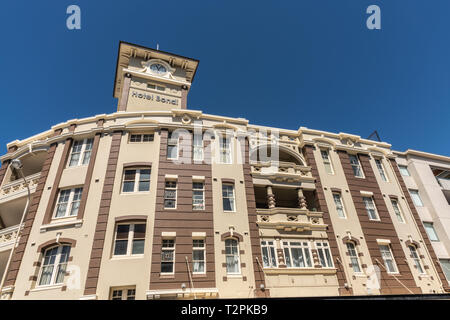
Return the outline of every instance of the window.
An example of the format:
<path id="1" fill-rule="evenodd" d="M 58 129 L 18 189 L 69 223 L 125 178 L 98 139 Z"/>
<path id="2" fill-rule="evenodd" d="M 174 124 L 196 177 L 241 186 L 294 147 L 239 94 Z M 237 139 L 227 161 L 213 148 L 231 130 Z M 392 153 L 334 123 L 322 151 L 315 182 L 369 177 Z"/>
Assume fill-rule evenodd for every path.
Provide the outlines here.
<path id="1" fill-rule="evenodd" d="M 382 179 L 382 180 L 387 182 L 388 180 L 383 166 L 382 161 L 381 159 L 375 159 L 376 166 Z"/>
<path id="2" fill-rule="evenodd" d="M 124 171 L 123 185 L 122 192 L 125 193 L 142 192 L 146 192 L 150 190 L 150 179 L 151 169 L 149 168 L 146 169 L 142 168 L 140 169 L 128 169 Z"/>
<path id="3" fill-rule="evenodd" d="M 374 201 L 372 197 L 363 197 L 364 204 L 370 220 L 379 220 L 378 214 L 375 206 Z"/>
<path id="4" fill-rule="evenodd" d="M 277 259 L 274 241 L 261 241 L 262 257 L 263 263 L 263 267 L 266 268 L 276 268 L 277 266 Z"/>
<path id="5" fill-rule="evenodd" d="M 440 259 L 439 261 L 442 267 L 442 268 L 448 282 L 449 281 L 450 283 L 450 259 Z"/>
<path id="6" fill-rule="evenodd" d="M 239 250 L 238 241 L 234 239 L 226 239 L 225 242 L 225 246 L 226 264 L 227 274 L 240 274 L 240 263 Z"/>
<path id="7" fill-rule="evenodd" d="M 423 206 L 423 203 L 419 194 L 418 190 L 412 190 L 410 189 L 409 191 L 411 195 L 413 201 L 416 206 L 421 207 Z"/>
<path id="8" fill-rule="evenodd" d="M 415 246 L 414 245 L 410 245 L 409 248 L 411 254 L 411 258 L 412 258 L 417 269 L 420 274 L 424 274 L 424 270 L 422 266 L 421 260 L 417 252 L 417 250 Z"/>
<path id="9" fill-rule="evenodd" d="M 201 134 L 194 134 L 193 139 L 193 160 L 196 161 L 203 161 L 203 156 L 204 158 L 203 151 L 203 139 Z"/>
<path id="10" fill-rule="evenodd" d="M 290 268 L 299 268 L 312 267 L 312 263 L 311 254 L 308 242 L 297 242 L 292 241 L 288 242 L 283 242 L 283 246 L 284 250 L 286 267 Z"/>
<path id="11" fill-rule="evenodd" d="M 130 288 L 113 288 L 111 291 L 111 300 L 135 300 L 136 291 L 134 287 Z"/>
<path id="12" fill-rule="evenodd" d="M 232 184 L 227 184 L 223 183 L 222 188 L 223 194 L 222 192 L 223 200 L 223 210 L 226 211 L 234 212 L 235 210 L 235 206 L 234 189 L 234 185 Z"/>
<path id="13" fill-rule="evenodd" d="M 87 139 L 74 141 L 69 162 L 69 167 L 84 165 L 88 165 L 91 155 L 93 143 L 93 138 L 89 138 L 91 139 Z"/>
<path id="14" fill-rule="evenodd" d="M 60 190 L 58 200 L 56 207 L 55 218 L 60 218 L 64 217 L 75 216 L 78 214 L 78 210 L 80 205 L 82 193 L 83 188 L 76 188 L 70 189 Z"/>
<path id="15" fill-rule="evenodd" d="M 408 170 L 407 166 L 398 165 L 399 169 L 400 172 L 402 176 L 410 176 L 410 174 Z"/>
<path id="16" fill-rule="evenodd" d="M 333 193 L 333 197 L 337 212 L 339 217 L 344 218 L 346 218 L 344 207 L 342 201 L 341 194 L 336 192 L 337 193 Z"/>
<path id="17" fill-rule="evenodd" d="M 320 150 L 323 161 L 323 163 L 325 167 L 325 171 L 329 174 L 333 174 L 333 169 L 331 161 L 329 155 L 329 151 L 327 150 Z"/>
<path id="18" fill-rule="evenodd" d="M 201 239 L 194 239 L 193 242 L 193 273 L 205 273 L 205 240 Z"/>
<path id="19" fill-rule="evenodd" d="M 330 251 L 329 244 L 326 242 L 316 242 L 316 247 L 318 254 L 320 263 L 323 268 L 333 268 L 333 263 Z"/>
<path id="20" fill-rule="evenodd" d="M 349 256 L 353 270 L 356 273 L 361 273 L 361 268 L 360 266 L 358 254 L 356 250 L 355 244 L 352 242 L 347 242 L 346 244 L 349 255 Z"/>
<path id="21" fill-rule="evenodd" d="M 349 157 L 351 166 L 355 177 L 364 178 L 364 175 L 359 161 L 358 156 L 349 154 Z"/>
<path id="22" fill-rule="evenodd" d="M 154 134 L 130 134 L 130 142 L 135 143 L 145 142 L 149 142 L 154 141 Z"/>
<path id="23" fill-rule="evenodd" d="M 161 273 L 174 273 L 175 247 L 175 240 L 173 239 L 163 239 L 162 241 L 161 262 Z"/>
<path id="24" fill-rule="evenodd" d="M 391 202 L 396 216 L 398 220 L 398 221 L 403 223 L 405 222 L 403 218 L 402 211 L 401 213 L 400 207 L 397 200 L 395 199 L 391 199 Z"/>
<path id="25" fill-rule="evenodd" d="M 231 138 L 229 137 L 221 137 L 219 140 L 220 164 L 221 163 L 226 164 L 230 164 L 231 162 Z"/>
<path id="26" fill-rule="evenodd" d="M 114 256 L 121 256 L 142 255 L 144 252 L 145 239 L 146 225 L 145 223 L 135 223 L 133 224 L 118 224 L 116 228 L 114 244 Z"/>
<path id="27" fill-rule="evenodd" d="M 432 222 L 423 222 L 423 224 L 429 237 L 431 241 L 439 241 L 439 239 L 436 232 L 434 228 L 434 226 Z"/>
<path id="28" fill-rule="evenodd" d="M 397 273 L 397 269 L 391 250 L 389 245 L 379 245 L 380 250 L 382 258 L 384 262 L 385 267 L 388 273 Z"/>
<path id="29" fill-rule="evenodd" d="M 64 278 L 71 247 L 66 245 L 58 246 L 47 249 L 44 253 L 39 282 L 39 286 L 59 284 L 63 283 Z"/>
<path id="30" fill-rule="evenodd" d="M 202 182 L 193 182 L 193 210 L 204 210 L 205 208 L 205 202 L 204 187 L 204 183 Z"/>
<path id="31" fill-rule="evenodd" d="M 165 184 L 164 197 L 164 208 L 167 208 L 172 209 L 176 208 L 177 198 L 177 181 L 173 180 L 166 180 Z"/>
<path id="32" fill-rule="evenodd" d="M 178 150 L 179 138 L 172 132 L 169 133 L 168 141 L 167 158 L 170 159 L 178 159 Z"/>

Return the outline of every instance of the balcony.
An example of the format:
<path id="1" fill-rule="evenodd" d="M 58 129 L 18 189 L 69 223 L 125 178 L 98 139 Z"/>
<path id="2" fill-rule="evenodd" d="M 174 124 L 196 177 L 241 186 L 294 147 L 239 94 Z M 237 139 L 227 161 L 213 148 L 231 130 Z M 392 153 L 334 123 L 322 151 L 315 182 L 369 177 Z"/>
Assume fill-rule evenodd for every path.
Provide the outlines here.
<path id="1" fill-rule="evenodd" d="M 264 178 L 272 180 L 279 182 L 293 182 L 308 181 L 313 182 L 314 180 L 309 166 L 300 165 L 293 162 L 273 161 L 269 161 L 265 162 L 256 162 L 251 164 L 251 170 L 253 178 Z"/>
<path id="2" fill-rule="evenodd" d="M 22 197 L 27 195 L 27 190 L 25 182 L 21 179 L 18 179 L 11 182 L 4 184 L 0 189 L 0 204 L 9 201 Z M 26 177 L 25 178 L 29 186 L 31 193 L 34 193 L 38 184 L 41 173 L 40 172 L 32 174 Z"/>
<path id="3" fill-rule="evenodd" d="M 257 208 L 257 223 L 260 228 L 275 229 L 280 231 L 291 232 L 320 231 L 326 231 L 327 226 L 323 221 L 323 212 L 310 211 L 308 209 L 294 208 L 274 207 L 272 208 Z"/>
<path id="4" fill-rule="evenodd" d="M 7 227 L 9 228 L 0 229 L 0 252 L 2 252 L 8 250 L 8 251 L 11 249 L 15 239 L 18 235 L 19 225 L 14 225 L 16 226 Z"/>

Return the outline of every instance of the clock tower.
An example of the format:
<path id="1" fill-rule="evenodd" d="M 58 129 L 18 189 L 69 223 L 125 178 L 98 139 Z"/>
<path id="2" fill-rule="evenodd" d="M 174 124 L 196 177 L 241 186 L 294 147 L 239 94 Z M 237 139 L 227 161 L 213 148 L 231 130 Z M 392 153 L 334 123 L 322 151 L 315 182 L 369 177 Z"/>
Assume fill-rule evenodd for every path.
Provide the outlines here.
<path id="1" fill-rule="evenodd" d="M 187 109 L 187 96 L 197 69 L 199 61 L 195 59 L 189 58 L 166 52 L 121 41 L 119 45 L 113 96 L 118 99 L 118 111 L 128 112 L 137 111 L 155 111 L 162 110 L 183 109 Z"/>

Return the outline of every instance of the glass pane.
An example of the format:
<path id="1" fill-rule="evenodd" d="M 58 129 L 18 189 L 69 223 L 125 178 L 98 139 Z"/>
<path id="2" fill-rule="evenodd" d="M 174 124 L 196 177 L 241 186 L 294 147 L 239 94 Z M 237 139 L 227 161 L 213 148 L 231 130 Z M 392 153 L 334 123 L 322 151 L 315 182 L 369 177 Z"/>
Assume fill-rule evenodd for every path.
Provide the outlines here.
<path id="1" fill-rule="evenodd" d="M 227 255 L 226 257 L 227 273 L 238 273 L 239 271 L 239 265 L 238 267 L 239 260 L 237 256 L 235 255 Z"/>
<path id="2" fill-rule="evenodd" d="M 53 271 L 53 265 L 48 265 L 50 266 L 44 266 L 42 269 L 41 279 L 40 280 L 39 285 L 46 285 L 50 284 Z"/>
<path id="3" fill-rule="evenodd" d="M 72 153 L 71 158 L 69 164 L 69 166 L 76 166 L 78 163 L 80 157 L 80 153 Z"/>
<path id="4" fill-rule="evenodd" d="M 202 260 L 203 262 L 204 258 L 204 251 L 202 250 L 194 250 L 193 253 L 193 260 Z"/>
<path id="5" fill-rule="evenodd" d="M 197 272 L 200 273 L 205 272 L 205 265 L 203 261 L 194 261 L 193 264 L 193 272 Z"/>
<path id="6" fill-rule="evenodd" d="M 67 203 L 62 203 L 64 204 L 59 204 L 57 207 L 56 217 L 63 217 L 65 215 L 67 208 Z"/>
<path id="7" fill-rule="evenodd" d="M 118 225 L 117 228 L 117 233 L 116 238 L 119 239 L 128 239 L 128 234 L 130 229 L 130 225 Z"/>
<path id="8" fill-rule="evenodd" d="M 84 165 L 88 164 L 91 156 L 91 151 L 85 151 L 82 164 Z"/>
<path id="9" fill-rule="evenodd" d="M 141 181 L 140 183 L 139 181 L 138 191 L 149 191 L 150 189 L 150 181 Z"/>
<path id="10" fill-rule="evenodd" d="M 276 267 L 277 266 L 276 257 L 275 251 L 274 247 L 270 247 L 271 261 L 271 265 L 272 267 Z"/>
<path id="11" fill-rule="evenodd" d="M 178 148 L 177 146 L 169 145 L 168 148 L 168 153 L 167 157 L 172 159 L 176 159 L 178 156 Z"/>
<path id="12" fill-rule="evenodd" d="M 224 211 L 233 211 L 233 208 L 231 199 L 225 198 L 223 198 L 223 207 Z"/>
<path id="13" fill-rule="evenodd" d="M 114 255 L 126 255 L 127 252 L 128 240 L 116 240 L 115 243 Z"/>
<path id="14" fill-rule="evenodd" d="M 267 247 L 263 247 L 262 249 L 262 253 L 263 265 L 265 267 L 270 267 L 270 262 L 269 255 Z"/>
<path id="15" fill-rule="evenodd" d="M 132 192 L 134 191 L 134 187 L 135 183 L 134 181 L 125 181 L 123 184 L 123 192 Z"/>
<path id="16" fill-rule="evenodd" d="M 133 240 L 132 253 L 133 254 L 143 254 L 144 252 L 144 250 L 145 240 Z"/>
<path id="17" fill-rule="evenodd" d="M 125 171 L 124 180 L 130 181 L 134 181 L 135 179 L 136 174 L 136 170 L 127 170 Z"/>
<path id="18" fill-rule="evenodd" d="M 56 277 L 55 284 L 62 283 L 64 279 L 67 264 L 65 263 L 61 264 L 59 264 L 57 273 Z"/>
<path id="19" fill-rule="evenodd" d="M 173 263 L 171 262 L 162 262 L 161 265 L 161 272 L 164 273 L 172 273 L 173 271 Z"/>
<path id="20" fill-rule="evenodd" d="M 293 267 L 305 267 L 305 263 L 303 255 L 302 249 L 298 248 L 291 248 L 292 257 Z"/>
<path id="21" fill-rule="evenodd" d="M 134 227 L 134 239 L 140 239 L 145 238 L 146 226 L 146 224 L 135 224 Z"/>
<path id="22" fill-rule="evenodd" d="M 288 248 L 284 248 L 285 260 L 286 266 L 288 267 L 292 267 L 291 259 L 290 254 L 290 252 Z"/>

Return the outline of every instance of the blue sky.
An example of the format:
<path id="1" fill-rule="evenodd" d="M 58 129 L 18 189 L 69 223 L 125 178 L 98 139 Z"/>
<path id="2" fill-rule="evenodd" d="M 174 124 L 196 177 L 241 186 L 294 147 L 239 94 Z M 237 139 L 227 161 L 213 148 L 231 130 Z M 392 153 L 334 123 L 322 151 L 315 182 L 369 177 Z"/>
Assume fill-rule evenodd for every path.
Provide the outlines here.
<path id="1" fill-rule="evenodd" d="M 450 156 L 450 56 L 449 23 L 450 1 L 395 0 L 383 1 L 347 0 L 269 1 L 136 1 L 88 1 L 84 0 L 58 1 L 15 1 L 4 2 L 0 13 L 1 53 L 0 97 L 2 111 L 0 117 L 0 154 L 6 153 L 6 143 L 31 136 L 67 120 L 116 111 L 117 103 L 112 94 L 118 44 L 121 40 L 155 48 L 158 42 L 161 50 L 199 59 L 200 63 L 188 102 L 188 107 L 208 113 L 249 119 L 252 123 L 292 129 L 302 126 L 334 132 L 345 132 L 367 137 L 375 130 L 397 150 L 413 149 Z M 66 7 L 75 3 L 81 7 L 81 30 L 71 31 L 66 28 Z M 381 30 L 367 30 L 365 9 L 373 3 L 381 7 Z"/>

